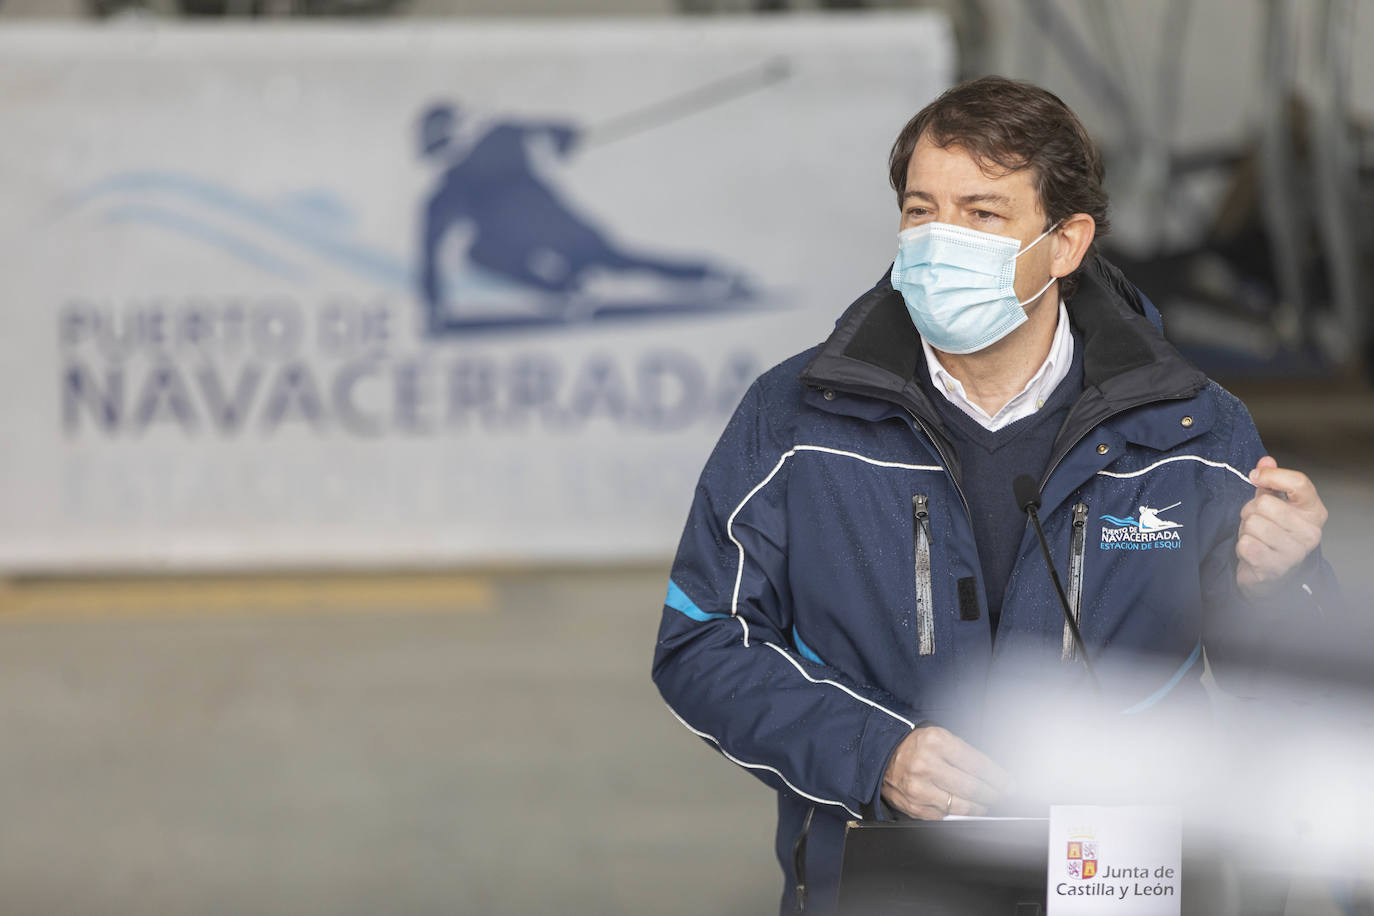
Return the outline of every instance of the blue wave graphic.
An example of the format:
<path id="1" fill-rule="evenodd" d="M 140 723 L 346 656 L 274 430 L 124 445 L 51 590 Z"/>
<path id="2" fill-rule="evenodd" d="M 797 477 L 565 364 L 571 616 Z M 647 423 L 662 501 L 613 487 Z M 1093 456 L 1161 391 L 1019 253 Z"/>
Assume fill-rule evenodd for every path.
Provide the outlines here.
<path id="1" fill-rule="evenodd" d="M 120 193 L 166 193 L 240 219 L 308 249 L 387 288 L 410 292 L 414 270 L 408 262 L 389 253 L 363 245 L 324 224 L 322 217 L 347 225 L 346 211 L 341 208 L 301 207 L 301 196 L 289 200 L 286 208 L 270 205 L 203 178 L 175 172 L 137 171 L 113 175 L 72 194 L 64 203 L 71 208 Z M 232 249 L 202 233 L 189 232 L 192 236 L 241 257 L 241 247 Z M 165 228 L 172 228 L 165 215 L 155 221 Z"/>
<path id="2" fill-rule="evenodd" d="M 57 210 L 61 213 L 92 205 L 107 222 L 144 224 L 204 244 L 268 274 L 297 283 L 309 282 L 312 273 L 310 257 L 320 258 L 367 279 L 388 291 L 414 295 L 416 267 L 404 258 L 352 239 L 354 218 L 349 206 L 327 191 L 299 191 L 275 201 L 260 200 L 212 180 L 176 171 L 139 170 L 113 174 L 61 198 Z M 639 300 L 594 302 L 588 308 L 568 311 L 555 296 L 542 314 L 431 315 L 427 336 L 467 335 L 596 323 L 631 323 L 706 314 L 787 308 L 786 297 L 776 290 L 770 297 L 736 291 L 705 296 L 704 300 L 684 298 L 679 290 L 664 301 Z M 463 277 L 467 284 L 500 292 L 512 286 L 523 302 L 548 296 L 512 280 L 493 283 L 475 268 Z"/>
<path id="3" fill-rule="evenodd" d="M 105 215 L 109 222 L 137 222 L 155 226 L 182 236 L 196 239 L 216 247 L 265 272 L 299 282 L 306 280 L 306 274 L 299 267 L 246 240 L 187 215 L 165 208 L 146 205 L 122 205 L 111 208 Z"/>
<path id="4" fill-rule="evenodd" d="M 1139 528 L 1140 524 L 1132 517 L 1120 518 L 1110 515 L 1102 515 L 1099 518 L 1119 527 L 1132 527 Z"/>

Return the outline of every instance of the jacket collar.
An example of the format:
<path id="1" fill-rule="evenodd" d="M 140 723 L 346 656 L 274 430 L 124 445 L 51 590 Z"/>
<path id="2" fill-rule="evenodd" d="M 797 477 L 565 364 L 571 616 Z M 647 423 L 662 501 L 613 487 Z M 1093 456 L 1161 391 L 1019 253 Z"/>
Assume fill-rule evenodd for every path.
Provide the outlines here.
<path id="1" fill-rule="evenodd" d="M 1151 322 L 1140 295 L 1115 266 L 1097 255 L 1083 269 L 1078 289 L 1067 303 L 1069 318 L 1084 340 L 1084 396 L 1076 403 L 1059 438 L 1076 437 L 1114 414 L 1151 402 L 1193 397 L 1207 385 L 1206 375 L 1186 361 Z M 834 331 L 799 375 L 804 386 L 884 399 L 908 410 L 936 428 L 940 425 L 926 392 L 918 381 L 916 362 L 922 357 L 919 335 L 911 321 L 901 297 L 886 277 L 851 305 L 841 317 Z"/>

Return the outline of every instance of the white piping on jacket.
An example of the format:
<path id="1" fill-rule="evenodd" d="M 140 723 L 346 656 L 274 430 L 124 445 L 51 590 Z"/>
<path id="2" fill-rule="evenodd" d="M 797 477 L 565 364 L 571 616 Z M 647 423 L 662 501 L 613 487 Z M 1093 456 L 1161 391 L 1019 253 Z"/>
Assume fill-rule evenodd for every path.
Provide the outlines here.
<path id="1" fill-rule="evenodd" d="M 738 551 L 739 557 L 737 572 L 731 603 L 731 615 L 740 622 L 744 632 L 743 638 L 745 647 L 750 646 L 748 625 L 738 612 L 738 602 L 745 559 L 745 549 L 733 532 L 733 525 L 736 518 L 748 502 L 773 479 L 789 458 L 798 452 L 811 451 L 853 458 L 878 467 L 908 470 L 933 471 L 943 471 L 942 465 L 919 465 L 878 460 L 855 453 L 816 445 L 796 445 L 782 455 L 769 473 L 748 493 L 731 514 L 727 522 L 727 535 Z M 813 683 L 829 685 L 903 723 L 909 728 L 916 727 L 909 719 L 873 701 L 861 696 L 842 684 L 828 679 L 817 680 L 809 675 L 802 666 L 783 649 L 765 641 L 764 645 L 774 650 L 791 664 L 807 680 Z"/>
<path id="2" fill-rule="evenodd" d="M 904 724 L 909 728 L 915 728 L 915 724 L 903 716 L 883 706 L 856 693 L 849 688 L 835 681 L 827 679 L 817 680 L 804 670 L 789 654 L 786 650 L 772 643 L 766 642 L 762 644 L 775 651 L 799 671 L 806 680 L 816 684 L 827 684 L 835 687 L 863 703 L 883 712 Z"/>
<path id="3" fill-rule="evenodd" d="M 748 763 L 735 757 L 723 748 L 718 739 L 711 735 L 695 728 L 689 724 L 669 705 L 665 704 L 671 714 L 687 729 L 701 738 L 711 741 L 718 749 L 722 755 L 737 765 L 750 769 L 763 770 L 773 773 L 787 785 L 796 794 L 814 802 L 841 807 L 855 818 L 859 820 L 862 816 L 841 802 L 821 798 L 802 791 L 794 785 L 778 770 L 768 765 Z"/>
<path id="4" fill-rule="evenodd" d="M 743 499 L 732 512 L 727 521 L 727 535 L 738 551 L 739 559 L 731 603 L 731 615 L 740 621 L 744 631 L 744 645 L 749 646 L 749 633 L 747 623 L 738 615 L 738 602 L 745 559 L 745 549 L 733 532 L 733 525 L 736 518 L 748 502 L 773 479 L 789 458 L 801 451 L 813 451 L 853 458 L 878 467 L 912 470 L 939 471 L 944 469 L 938 465 L 919 465 L 882 461 L 851 452 L 815 445 L 796 445 L 781 456 L 773 468 Z"/>
<path id="5" fill-rule="evenodd" d="M 1209 460 L 1195 455 L 1180 455 L 1162 459 L 1140 470 L 1129 472 L 1114 472 L 1103 470 L 1096 471 L 1097 475 L 1123 479 L 1140 476 L 1164 464 L 1177 461 L 1192 460 L 1216 468 L 1229 470 L 1247 484 L 1251 484 L 1248 476 L 1227 463 Z"/>

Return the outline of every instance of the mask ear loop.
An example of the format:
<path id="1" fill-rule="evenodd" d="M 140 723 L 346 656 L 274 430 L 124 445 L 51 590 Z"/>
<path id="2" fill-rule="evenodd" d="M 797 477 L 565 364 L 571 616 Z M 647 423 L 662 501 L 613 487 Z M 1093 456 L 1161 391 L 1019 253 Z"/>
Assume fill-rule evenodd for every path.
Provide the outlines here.
<path id="1" fill-rule="evenodd" d="M 1057 222 L 1047 229 L 1039 236 L 1034 240 L 1016 253 L 1015 257 L 1018 258 L 1037 244 L 1047 236 L 1062 226 L 1063 220 Z"/>
<path id="2" fill-rule="evenodd" d="M 1019 301 L 1018 306 L 1022 308 L 1035 301 L 1048 290 L 1048 288 L 1056 282 L 1057 277 L 1051 276 L 1050 280 L 1036 293 L 1024 301 Z"/>
<path id="3" fill-rule="evenodd" d="M 1063 221 L 1061 220 L 1050 227 L 1024 248 L 1019 251 L 1015 257 L 1018 258 L 1023 254 L 1061 226 Z M 1027 305 L 1035 301 L 1047 291 L 1049 287 L 1055 283 L 1058 278 L 1052 275 L 1047 283 L 1036 293 L 1024 301 L 1018 301 L 1018 306 L 1023 308 Z"/>

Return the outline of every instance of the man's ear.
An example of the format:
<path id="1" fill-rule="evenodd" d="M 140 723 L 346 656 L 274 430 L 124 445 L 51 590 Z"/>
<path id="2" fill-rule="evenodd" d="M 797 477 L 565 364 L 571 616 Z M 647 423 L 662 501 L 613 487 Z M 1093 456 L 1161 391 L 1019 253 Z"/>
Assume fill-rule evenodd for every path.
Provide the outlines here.
<path id="1" fill-rule="evenodd" d="M 1050 271 L 1052 275 L 1059 278 L 1066 277 L 1078 268 L 1095 237 L 1096 223 L 1092 216 L 1085 213 L 1077 213 L 1065 219 L 1051 237 L 1054 242 L 1052 263 Z"/>

